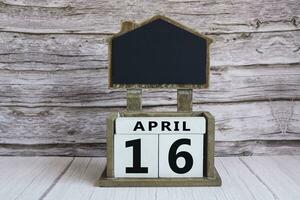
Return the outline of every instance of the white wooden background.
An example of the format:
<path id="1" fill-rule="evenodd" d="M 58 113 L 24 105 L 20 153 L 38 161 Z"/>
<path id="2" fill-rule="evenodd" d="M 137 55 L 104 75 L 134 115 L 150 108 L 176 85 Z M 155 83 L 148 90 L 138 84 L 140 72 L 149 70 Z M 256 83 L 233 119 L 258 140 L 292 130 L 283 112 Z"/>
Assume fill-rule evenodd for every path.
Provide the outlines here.
<path id="1" fill-rule="evenodd" d="M 121 20 L 133 19 L 137 22 L 141 22 L 156 14 L 163 14 L 214 39 L 211 52 L 211 88 L 204 90 L 195 90 L 194 95 L 194 110 L 208 110 L 216 117 L 216 155 L 300 154 L 300 0 L 242 0 L 238 1 L 226 0 L 136 0 L 132 1 L 126 0 L 0 0 L 0 155 L 58 155 L 101 156 L 105 155 L 105 119 L 110 112 L 125 109 L 125 90 L 109 90 L 107 82 L 107 38 L 119 31 Z M 176 90 L 146 90 L 144 94 L 143 103 L 146 110 L 159 111 L 176 110 Z"/>

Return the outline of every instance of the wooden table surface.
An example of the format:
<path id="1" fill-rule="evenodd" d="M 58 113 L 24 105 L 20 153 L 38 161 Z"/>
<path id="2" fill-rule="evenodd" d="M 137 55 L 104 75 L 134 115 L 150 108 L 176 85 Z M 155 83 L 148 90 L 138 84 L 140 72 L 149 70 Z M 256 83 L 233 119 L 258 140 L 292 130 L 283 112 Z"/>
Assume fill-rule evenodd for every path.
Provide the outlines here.
<path id="1" fill-rule="evenodd" d="M 264 157 L 220 157 L 216 158 L 216 167 L 219 172 L 223 182 L 222 187 L 195 187 L 185 188 L 181 187 L 173 188 L 104 188 L 96 187 L 95 184 L 103 170 L 106 162 L 106 158 L 76 157 L 0 157 L 0 199 L 65 199 L 93 199 L 102 200 L 107 199 L 111 200 L 116 199 L 124 200 L 131 199 L 143 200 L 150 199 L 182 199 L 186 200 L 193 199 L 234 199 L 238 200 L 255 199 L 267 200 L 272 199 L 295 200 L 300 199 L 300 156 L 274 156 Z"/>

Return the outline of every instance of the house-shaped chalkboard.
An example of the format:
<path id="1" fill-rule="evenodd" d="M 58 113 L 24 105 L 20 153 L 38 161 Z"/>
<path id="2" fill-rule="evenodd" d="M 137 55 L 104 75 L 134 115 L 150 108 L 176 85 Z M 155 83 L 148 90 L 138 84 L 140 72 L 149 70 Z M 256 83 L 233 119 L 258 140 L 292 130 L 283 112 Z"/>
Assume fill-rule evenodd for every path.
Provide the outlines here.
<path id="1" fill-rule="evenodd" d="M 127 111 L 113 112 L 107 119 L 107 164 L 106 169 L 99 180 L 98 185 L 107 187 L 134 186 L 157 186 L 221 186 L 221 179 L 214 165 L 215 119 L 209 112 L 193 112 L 192 107 L 192 94 L 194 88 L 207 88 L 209 81 L 209 46 L 212 40 L 164 16 L 155 16 L 139 25 L 132 22 L 123 22 L 121 31 L 113 36 L 109 41 L 109 88 L 127 88 Z M 177 176 L 163 175 L 164 166 L 170 168 L 170 160 L 175 161 L 170 156 L 171 150 L 159 148 L 163 139 L 154 139 L 162 136 L 147 134 L 136 134 L 132 129 L 125 131 L 123 135 L 117 129 L 127 127 L 129 122 L 123 123 L 119 121 L 136 119 L 141 120 L 153 120 L 164 117 L 164 123 L 168 122 L 169 118 L 179 117 L 185 120 L 196 118 L 204 120 L 204 131 L 197 133 L 203 136 L 192 139 L 195 134 L 168 134 L 164 141 L 170 141 L 175 136 L 181 138 L 174 143 L 182 139 L 199 142 L 186 143 L 185 145 L 196 144 L 194 150 L 195 156 L 196 170 L 200 174 L 189 176 Z M 142 88 L 177 88 L 177 112 L 146 112 L 142 110 Z M 127 142 L 137 141 L 141 143 L 142 139 L 152 145 L 144 152 L 152 152 L 153 158 L 146 156 L 157 169 L 151 176 L 145 176 L 149 169 L 144 167 L 145 171 L 141 172 L 125 171 L 129 167 L 140 170 L 142 155 L 141 145 L 146 148 L 144 144 L 138 143 L 137 150 L 132 150 L 133 154 L 129 152 L 127 148 L 135 148 Z M 153 148 L 159 149 L 159 155 L 152 151 Z M 120 157 L 120 152 L 130 153 Z M 190 159 L 188 163 L 192 166 L 194 161 Z M 166 152 L 166 158 L 160 153 Z M 179 153 L 175 153 L 180 157 L 184 157 Z M 169 161 L 164 162 L 164 158 Z M 195 126 L 200 127 L 199 123 Z M 121 164 L 124 160 L 125 165 Z"/>
<path id="2" fill-rule="evenodd" d="M 212 40 L 211 39 L 172 20 L 163 16 L 156 16 L 140 24 L 134 24 L 128 30 L 124 29 L 119 33 L 113 36 L 109 43 L 110 48 L 109 76 L 109 86 L 115 88 L 191 88 L 207 88 L 209 81 L 209 46 Z"/>

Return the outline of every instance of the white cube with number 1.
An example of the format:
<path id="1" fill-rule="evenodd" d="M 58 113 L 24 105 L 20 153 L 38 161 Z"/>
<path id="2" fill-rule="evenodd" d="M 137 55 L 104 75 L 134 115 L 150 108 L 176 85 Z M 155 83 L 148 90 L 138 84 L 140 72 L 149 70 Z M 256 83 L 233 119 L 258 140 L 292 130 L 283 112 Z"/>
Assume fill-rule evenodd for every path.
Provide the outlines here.
<path id="1" fill-rule="evenodd" d="M 139 134 L 133 135 L 121 135 L 115 134 L 114 139 L 114 167 L 115 177 L 126 177 L 128 178 L 133 177 L 158 178 L 158 139 L 157 135 L 143 135 Z"/>

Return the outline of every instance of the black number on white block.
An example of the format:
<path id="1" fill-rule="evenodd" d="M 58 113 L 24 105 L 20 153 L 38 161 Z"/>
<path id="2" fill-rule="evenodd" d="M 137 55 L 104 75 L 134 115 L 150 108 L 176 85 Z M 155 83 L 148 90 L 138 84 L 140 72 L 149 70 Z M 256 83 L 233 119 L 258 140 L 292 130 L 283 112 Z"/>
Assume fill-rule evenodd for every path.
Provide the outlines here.
<path id="1" fill-rule="evenodd" d="M 178 147 L 182 145 L 191 145 L 191 140 L 189 139 L 179 139 L 173 143 L 169 151 L 169 153 L 168 158 L 170 167 L 175 173 L 182 174 L 186 173 L 191 170 L 191 169 L 193 165 L 193 158 L 191 154 L 185 151 L 177 152 Z M 181 157 L 185 159 L 185 165 L 182 167 L 178 167 L 177 163 L 177 159 Z"/>
<path id="2" fill-rule="evenodd" d="M 133 167 L 126 167 L 126 173 L 148 173 L 148 168 L 146 167 L 141 167 L 141 139 L 135 139 L 137 140 L 126 141 L 126 148 L 129 147 L 133 147 Z"/>

